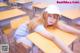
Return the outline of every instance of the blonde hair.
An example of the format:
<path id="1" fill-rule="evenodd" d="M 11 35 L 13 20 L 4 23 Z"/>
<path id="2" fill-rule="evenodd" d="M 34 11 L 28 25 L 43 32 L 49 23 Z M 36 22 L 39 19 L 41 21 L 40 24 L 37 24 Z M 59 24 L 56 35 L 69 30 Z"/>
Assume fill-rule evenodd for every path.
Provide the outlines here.
<path id="1" fill-rule="evenodd" d="M 47 28 L 47 20 L 46 16 L 47 18 L 46 12 L 44 12 L 41 14 L 34 15 L 36 16 L 32 18 L 34 19 L 30 20 L 29 24 L 28 22 L 28 27 L 30 31 L 33 31 L 35 27 L 39 25 L 39 24 L 43 24 L 45 28 L 46 26 Z M 57 24 L 57 22 L 56 23 L 52 26 L 57 26 L 55 24 Z M 59 20 L 59 19 L 58 17 L 57 21 Z"/>
<path id="2" fill-rule="evenodd" d="M 39 25 L 39 24 L 43 24 L 44 26 L 44 18 L 43 20 L 42 15 L 37 15 L 31 20 L 30 21 L 28 24 L 29 31 L 33 31 L 35 27 Z"/>

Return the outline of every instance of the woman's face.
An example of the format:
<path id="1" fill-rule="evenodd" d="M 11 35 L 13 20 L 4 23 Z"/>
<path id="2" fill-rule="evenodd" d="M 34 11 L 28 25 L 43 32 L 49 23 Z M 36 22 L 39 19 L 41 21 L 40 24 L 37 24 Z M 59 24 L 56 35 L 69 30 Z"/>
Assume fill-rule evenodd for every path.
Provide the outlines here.
<path id="1" fill-rule="evenodd" d="M 47 20 L 47 24 L 50 25 L 52 25 L 56 23 L 58 19 L 59 15 L 55 14 L 48 14 Z"/>

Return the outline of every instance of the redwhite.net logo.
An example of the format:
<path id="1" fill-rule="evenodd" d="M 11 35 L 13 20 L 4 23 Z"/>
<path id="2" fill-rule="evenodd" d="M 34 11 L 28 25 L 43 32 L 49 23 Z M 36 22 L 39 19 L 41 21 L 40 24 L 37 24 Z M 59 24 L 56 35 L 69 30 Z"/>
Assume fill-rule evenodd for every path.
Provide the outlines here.
<path id="1" fill-rule="evenodd" d="M 80 4 L 80 1 L 76 1 L 76 0 L 75 1 L 71 0 L 57 0 L 57 4 Z"/>
<path id="2" fill-rule="evenodd" d="M 0 53 L 9 53 L 9 44 L 0 44 Z"/>

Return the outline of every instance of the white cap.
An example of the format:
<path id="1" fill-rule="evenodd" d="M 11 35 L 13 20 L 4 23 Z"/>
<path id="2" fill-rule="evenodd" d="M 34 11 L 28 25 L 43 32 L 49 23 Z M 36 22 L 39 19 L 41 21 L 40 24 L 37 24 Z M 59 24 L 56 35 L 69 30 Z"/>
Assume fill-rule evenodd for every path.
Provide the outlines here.
<path id="1" fill-rule="evenodd" d="M 55 5 L 49 5 L 45 10 L 47 13 L 52 14 L 61 14 L 58 7 Z"/>

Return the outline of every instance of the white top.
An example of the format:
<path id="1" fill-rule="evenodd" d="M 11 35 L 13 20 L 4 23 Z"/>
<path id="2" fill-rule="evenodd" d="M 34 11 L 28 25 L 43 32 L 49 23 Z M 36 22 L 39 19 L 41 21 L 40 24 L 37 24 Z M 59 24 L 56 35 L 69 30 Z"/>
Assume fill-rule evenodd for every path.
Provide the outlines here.
<path id="1" fill-rule="evenodd" d="M 29 34 L 29 30 L 26 24 L 27 23 L 22 23 L 24 24 L 21 24 L 17 30 L 15 32 L 14 36 L 17 40 L 19 37 L 24 37 Z"/>
<path id="2" fill-rule="evenodd" d="M 30 34 L 29 30 L 26 24 L 27 23 L 25 23 L 21 24 L 21 25 L 16 31 L 14 35 L 15 38 L 18 39 L 22 37 L 24 37 L 28 35 L 29 34 Z M 45 30 L 46 30 L 44 26 L 41 24 L 37 26 L 34 30 L 36 32 L 41 32 Z"/>
<path id="3" fill-rule="evenodd" d="M 37 26 L 34 30 L 35 32 L 39 32 L 46 31 L 45 26 L 44 28 L 43 24 L 41 24 Z"/>

